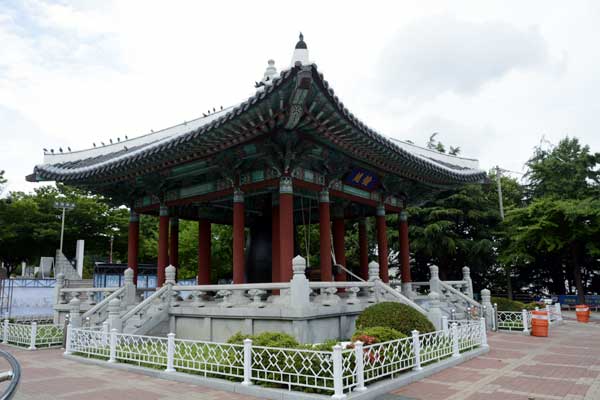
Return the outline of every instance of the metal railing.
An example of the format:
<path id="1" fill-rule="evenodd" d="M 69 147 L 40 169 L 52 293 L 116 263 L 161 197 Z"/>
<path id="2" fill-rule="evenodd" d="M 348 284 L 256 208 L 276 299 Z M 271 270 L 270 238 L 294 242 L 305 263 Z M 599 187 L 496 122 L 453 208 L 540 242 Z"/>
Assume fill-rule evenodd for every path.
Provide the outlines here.
<path id="1" fill-rule="evenodd" d="M 362 342 L 356 342 L 346 348 L 337 343 L 330 351 L 305 348 L 283 348 L 254 345 L 250 339 L 245 339 L 242 344 L 221 343 L 205 341 L 177 339 L 173 333 L 168 334 L 167 338 L 119 333 L 114 329 L 110 332 L 68 327 L 66 354 L 102 359 L 112 363 L 116 362 L 127 363 L 173 372 L 177 371 L 203 375 L 209 377 L 241 381 L 242 384 L 260 383 L 292 390 L 309 390 L 332 394 L 337 398 L 343 398 L 346 392 L 365 390 L 365 383 L 392 377 L 404 371 L 422 369 L 422 365 L 434 363 L 448 357 L 460 357 L 462 353 L 487 344 L 484 318 L 477 321 L 462 321 L 460 325 L 454 323 L 447 329 L 429 333 L 412 332 L 412 337 L 364 346 Z"/>

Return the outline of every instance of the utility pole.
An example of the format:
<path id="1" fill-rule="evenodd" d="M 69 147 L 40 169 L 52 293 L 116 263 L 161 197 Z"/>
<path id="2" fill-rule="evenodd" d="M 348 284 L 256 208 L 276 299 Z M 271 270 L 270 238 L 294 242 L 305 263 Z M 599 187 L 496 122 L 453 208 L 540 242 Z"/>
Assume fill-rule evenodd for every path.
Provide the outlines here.
<path id="1" fill-rule="evenodd" d="M 496 166 L 496 173 L 497 189 L 498 193 L 499 209 L 500 215 L 502 222 L 504 219 L 504 215 L 503 200 L 501 184 L 501 170 L 499 166 Z"/>
<path id="2" fill-rule="evenodd" d="M 66 210 L 71 210 L 75 208 L 75 206 L 73 203 L 69 203 L 59 201 L 54 203 L 54 207 L 60 209 L 62 209 L 61 232 L 60 239 L 60 251 L 62 254 L 63 246 L 64 231 Z"/>

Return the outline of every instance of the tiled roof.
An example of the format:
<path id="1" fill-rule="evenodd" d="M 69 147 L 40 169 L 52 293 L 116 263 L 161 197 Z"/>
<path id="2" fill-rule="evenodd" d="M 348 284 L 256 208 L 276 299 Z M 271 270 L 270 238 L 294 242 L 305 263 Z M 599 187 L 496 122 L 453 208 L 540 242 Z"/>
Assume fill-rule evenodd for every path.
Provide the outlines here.
<path id="1" fill-rule="evenodd" d="M 485 181 L 486 173 L 478 169 L 476 160 L 452 156 L 388 138 L 374 131 L 359 120 L 343 105 L 322 75 L 318 71 L 315 64 L 302 67 L 298 65 L 281 73 L 271 84 L 257 91 L 255 95 L 240 104 L 192 121 L 128 140 L 106 146 L 74 152 L 57 154 L 45 154 L 44 163 L 35 167 L 34 174 L 27 178 L 33 180 L 51 180 L 75 182 L 108 175 L 118 170 L 127 169 L 141 161 L 148 162 L 163 152 L 200 144 L 219 127 L 244 115 L 253 107 L 280 90 L 301 71 L 310 71 L 315 85 L 335 108 L 339 116 L 351 124 L 356 135 L 362 135 L 361 139 L 365 139 L 379 152 L 378 157 L 393 160 L 398 169 L 406 167 L 410 174 L 403 174 L 416 178 L 421 174 L 428 175 L 445 184 L 453 184 Z M 392 171 L 403 175 L 401 170 Z"/>

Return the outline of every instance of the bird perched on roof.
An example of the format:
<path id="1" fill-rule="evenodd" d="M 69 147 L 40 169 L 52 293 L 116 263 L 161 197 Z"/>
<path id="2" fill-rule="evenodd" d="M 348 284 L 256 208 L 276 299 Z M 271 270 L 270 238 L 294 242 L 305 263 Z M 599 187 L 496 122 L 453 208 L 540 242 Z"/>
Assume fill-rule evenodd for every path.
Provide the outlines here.
<path id="1" fill-rule="evenodd" d="M 127 146 L 124 146 L 124 150 L 127 151 L 128 150 Z"/>
<path id="2" fill-rule="evenodd" d="M 216 112 L 216 110 L 214 106 L 213 108 L 213 112 Z"/>
<path id="3" fill-rule="evenodd" d="M 68 151 L 71 152 L 72 151 L 70 147 L 67 147 Z"/>
<path id="4" fill-rule="evenodd" d="M 202 112 L 203 117 L 207 117 L 207 114 L 203 113 Z"/>
<path id="5" fill-rule="evenodd" d="M 109 141 L 112 145 L 113 141 L 112 138 L 111 140 L 110 138 Z"/>
<path id="6" fill-rule="evenodd" d="M 62 147 L 59 147 L 59 150 L 62 154 L 63 150 Z"/>
<path id="7" fill-rule="evenodd" d="M 45 148 L 43 148 L 43 151 L 46 153 L 49 151 Z"/>
<path id="8" fill-rule="evenodd" d="M 96 143 L 94 141 L 93 143 L 93 147 L 96 147 Z"/>
<path id="9" fill-rule="evenodd" d="M 103 142 L 100 143 L 102 144 L 100 145 L 105 146 L 105 143 Z"/>
<path id="10" fill-rule="evenodd" d="M 223 110 L 223 106 L 221 104 L 220 109 Z"/>
<path id="11" fill-rule="evenodd" d="M 117 137 L 117 141 L 120 142 L 120 137 Z"/>
<path id="12" fill-rule="evenodd" d="M 54 154 L 54 149 L 51 149 L 51 153 Z"/>
<path id="13" fill-rule="evenodd" d="M 128 136 L 126 134 L 125 136 L 125 140 L 128 140 Z"/>

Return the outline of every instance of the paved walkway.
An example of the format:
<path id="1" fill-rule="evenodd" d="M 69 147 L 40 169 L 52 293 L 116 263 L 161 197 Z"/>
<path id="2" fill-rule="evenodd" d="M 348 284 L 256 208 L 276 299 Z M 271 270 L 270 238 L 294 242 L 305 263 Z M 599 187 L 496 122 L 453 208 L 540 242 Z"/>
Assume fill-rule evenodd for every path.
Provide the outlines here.
<path id="1" fill-rule="evenodd" d="M 490 334 L 489 341 L 492 348 L 488 354 L 439 373 L 384 396 L 380 399 L 457 400 L 531 400 L 559 400 L 600 400 L 600 323 L 580 324 L 573 321 L 552 329 L 550 338 L 538 338 L 506 333 Z M 127 372 L 78 363 L 64 359 L 61 350 L 40 350 L 33 352 L 0 345 L 19 359 L 23 369 L 23 375 L 16 399 L 83 399 L 87 400 L 106 399 L 110 400 L 131 399 L 192 399 L 252 399 L 249 397 L 199 386 L 168 381 Z"/>
<path id="2" fill-rule="evenodd" d="M 489 335 L 490 353 L 434 375 L 426 379 L 404 387 L 382 398 L 392 399 L 445 400 L 593 400 L 600 400 L 600 324 L 596 322 L 588 324 L 579 324 L 574 321 L 566 321 L 562 325 L 551 328 L 549 339 L 526 336 L 518 333 L 493 333 Z"/>

